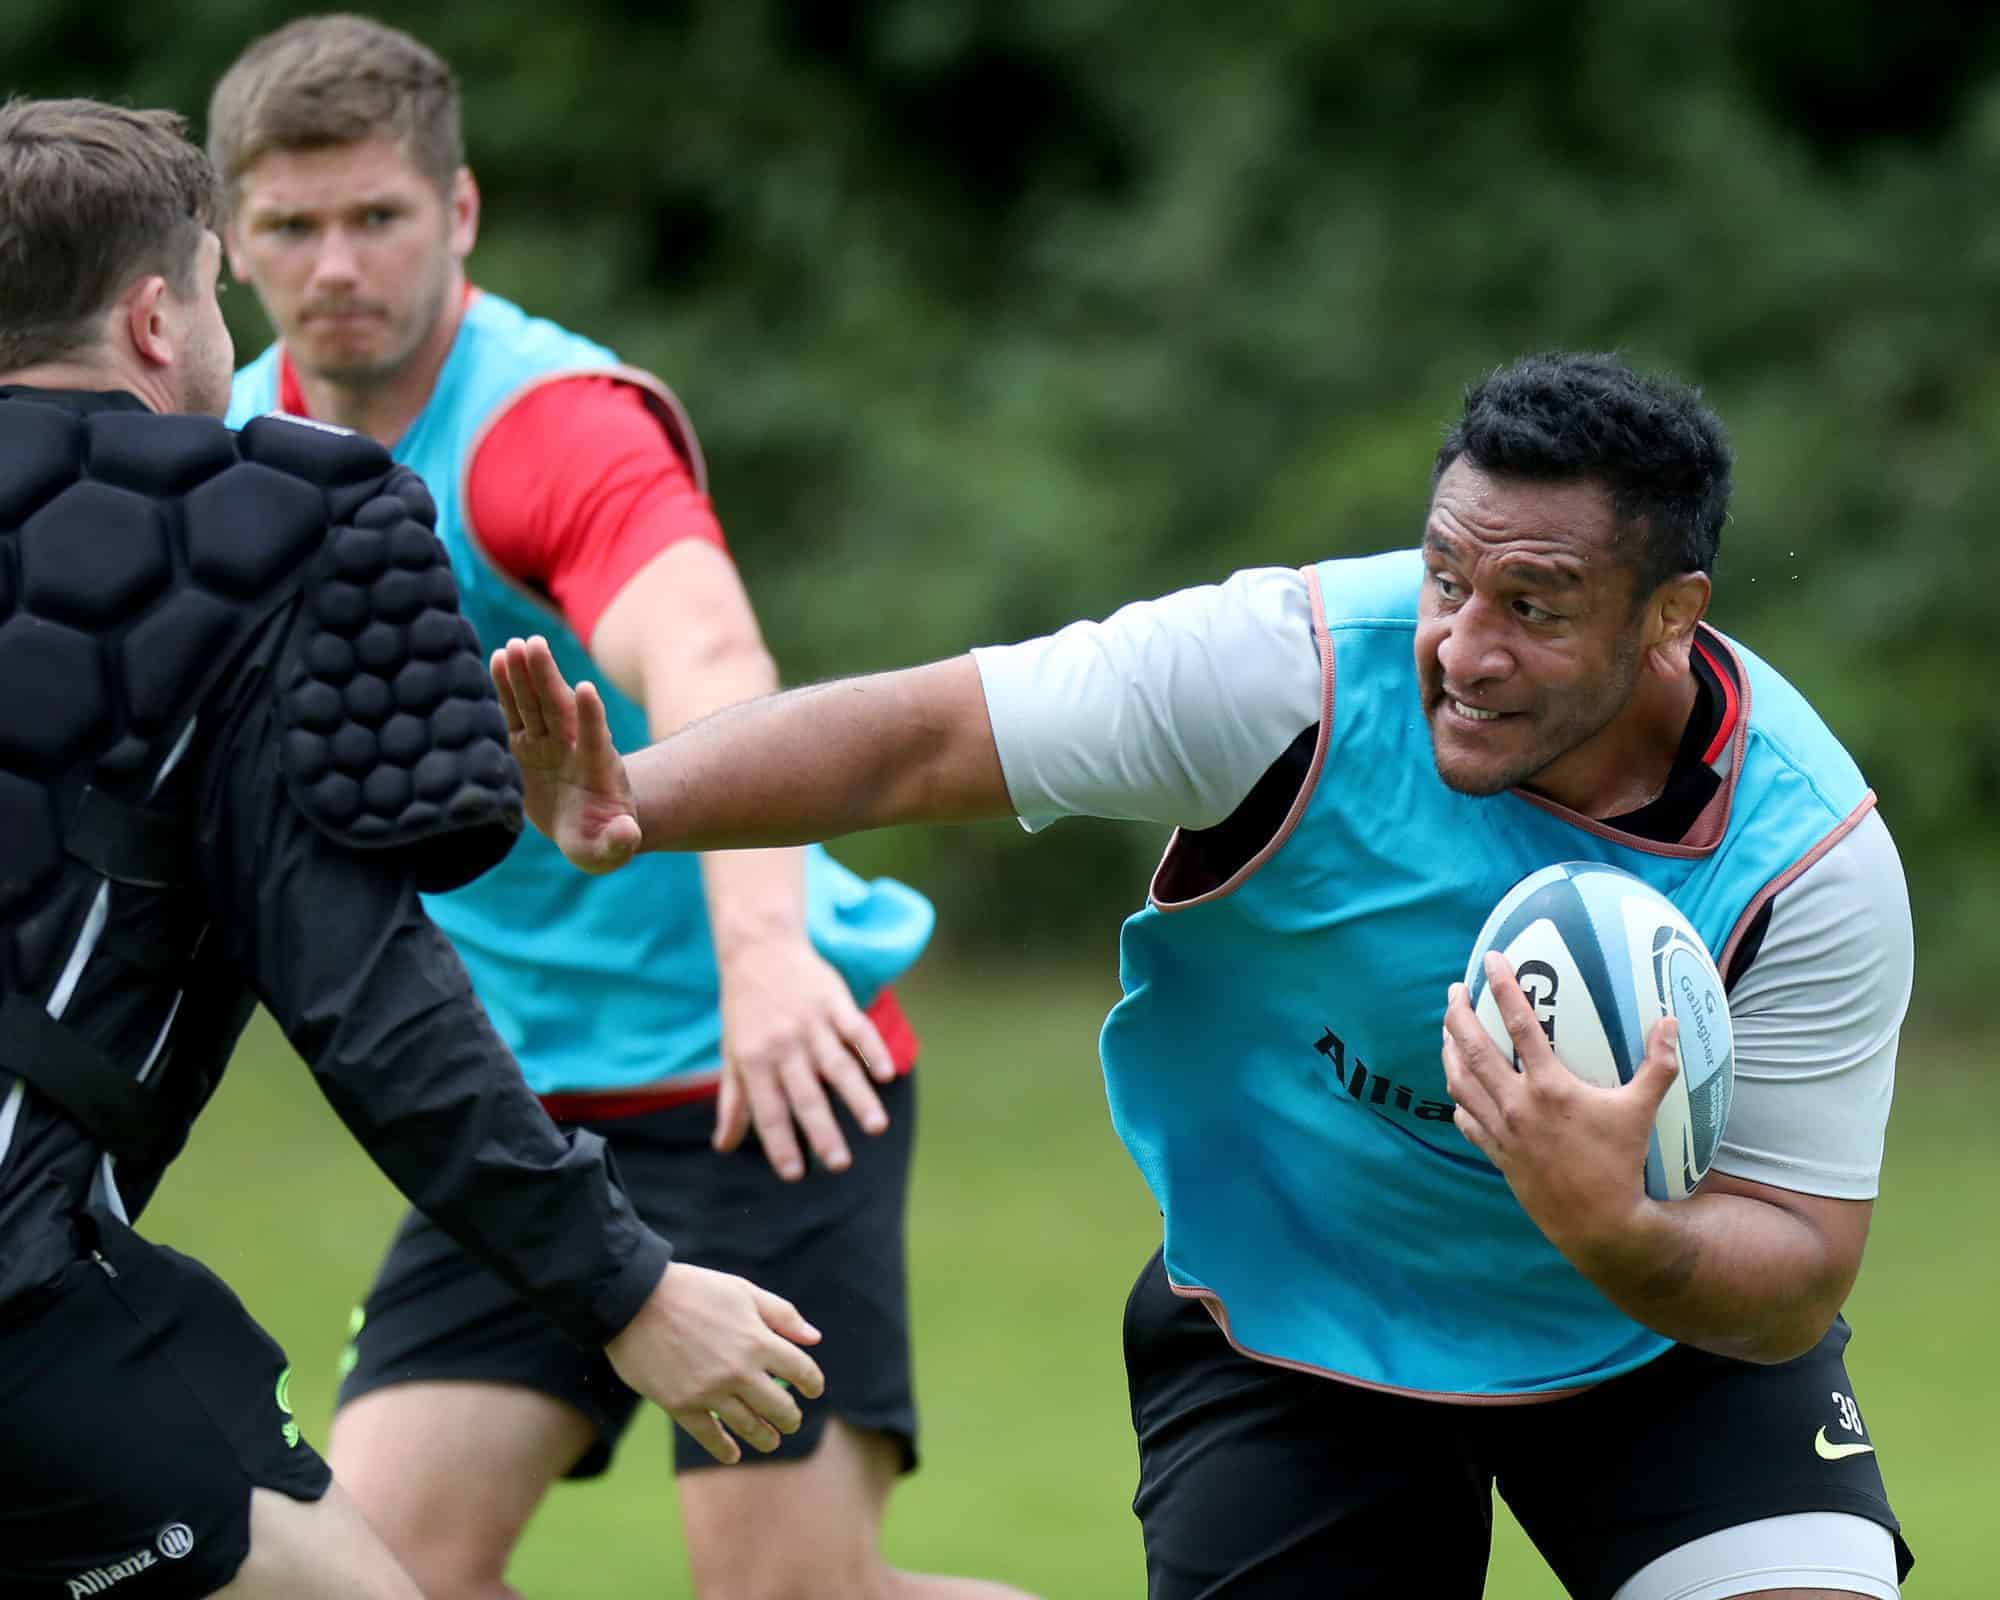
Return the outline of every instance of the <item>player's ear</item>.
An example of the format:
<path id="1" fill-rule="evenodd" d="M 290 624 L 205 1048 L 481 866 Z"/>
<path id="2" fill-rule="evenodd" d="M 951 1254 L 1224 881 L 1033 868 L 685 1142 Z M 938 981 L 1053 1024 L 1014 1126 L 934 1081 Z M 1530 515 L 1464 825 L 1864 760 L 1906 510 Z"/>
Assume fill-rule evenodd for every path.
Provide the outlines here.
<path id="1" fill-rule="evenodd" d="M 1697 625 L 1705 612 L 1713 589 L 1709 576 L 1696 570 L 1671 577 L 1660 584 L 1645 604 L 1644 627 L 1651 657 L 1659 668 L 1674 677 L 1687 672 Z"/>
<path id="2" fill-rule="evenodd" d="M 252 282 L 252 268 L 250 259 L 242 249 L 237 221 L 232 217 L 221 224 L 218 230 L 230 276 L 237 282 L 246 284 Z"/>
<path id="3" fill-rule="evenodd" d="M 469 167 L 461 166 L 454 175 L 447 198 L 450 214 L 450 236 L 452 252 L 461 261 L 470 253 L 476 241 L 480 212 L 480 194 L 476 180 Z"/>
<path id="4" fill-rule="evenodd" d="M 178 348 L 178 328 L 169 299 L 167 278 L 158 274 L 148 274 L 134 280 L 120 298 L 112 327 L 124 334 L 136 354 L 149 366 L 164 366 L 172 363 Z"/>

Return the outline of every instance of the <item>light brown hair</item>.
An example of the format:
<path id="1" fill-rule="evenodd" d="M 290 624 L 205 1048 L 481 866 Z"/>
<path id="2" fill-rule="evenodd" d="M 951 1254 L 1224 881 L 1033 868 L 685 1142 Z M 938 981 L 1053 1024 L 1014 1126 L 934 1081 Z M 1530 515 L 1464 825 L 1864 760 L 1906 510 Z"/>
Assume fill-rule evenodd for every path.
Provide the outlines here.
<path id="1" fill-rule="evenodd" d="M 232 206 L 242 177 L 268 152 L 310 150 L 349 145 L 388 133 L 400 142 L 418 169 L 446 195 L 464 159 L 459 85 L 446 62 L 409 34 L 356 14 L 337 13 L 301 18 L 251 43 L 228 69 L 212 93 L 208 114 L 208 148 Z"/>
<path id="2" fill-rule="evenodd" d="M 0 372 L 61 359 L 97 342 L 102 318 L 133 279 L 157 272 L 183 297 L 193 296 L 200 240 L 219 215 L 220 198 L 213 170 L 203 152 L 186 138 L 186 120 L 167 110 L 137 110 L 89 100 L 12 98 L 0 107 Z"/>

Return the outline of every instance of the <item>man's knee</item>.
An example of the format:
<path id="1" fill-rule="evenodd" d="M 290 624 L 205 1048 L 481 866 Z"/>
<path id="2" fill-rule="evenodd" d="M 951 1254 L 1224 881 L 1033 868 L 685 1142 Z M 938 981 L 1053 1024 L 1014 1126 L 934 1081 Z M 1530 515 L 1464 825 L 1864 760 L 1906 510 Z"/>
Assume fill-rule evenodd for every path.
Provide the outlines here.
<path id="1" fill-rule="evenodd" d="M 684 1532 L 698 1600 L 793 1600 L 797 1597 L 840 1595 L 843 1600 L 890 1600 L 897 1576 L 881 1559 L 879 1544 L 883 1516 L 901 1458 L 900 1446 L 886 1435 L 859 1429 L 833 1417 L 810 1455 L 802 1460 L 747 1464 L 727 1469 L 705 1468 L 680 1476 Z"/>
<path id="2" fill-rule="evenodd" d="M 827 1482 L 826 1463 L 816 1458 L 817 1472 L 806 1463 L 728 1468 L 726 1493 L 690 1496 L 683 1479 L 684 1532 L 697 1600 L 818 1600 L 837 1595 L 843 1600 L 890 1600 L 891 1576 L 879 1553 L 880 1511 L 871 1497 L 846 1480 Z M 722 1489 L 721 1477 L 703 1473 L 702 1489 Z M 818 1484 L 826 1490 L 824 1497 L 805 1494 Z"/>
<path id="3" fill-rule="evenodd" d="M 504 1582 L 505 1555 L 496 1560 L 490 1548 L 420 1532 L 390 1546 L 428 1600 L 516 1600 L 515 1593 Z"/>
<path id="4" fill-rule="evenodd" d="M 356 1494 L 355 1506 L 421 1590 L 425 1600 L 502 1600 L 512 1594 L 503 1581 L 511 1544 L 480 1525 L 477 1518 L 455 1518 L 431 1501 L 428 1516 L 418 1504 L 379 1494 L 372 1499 Z"/>

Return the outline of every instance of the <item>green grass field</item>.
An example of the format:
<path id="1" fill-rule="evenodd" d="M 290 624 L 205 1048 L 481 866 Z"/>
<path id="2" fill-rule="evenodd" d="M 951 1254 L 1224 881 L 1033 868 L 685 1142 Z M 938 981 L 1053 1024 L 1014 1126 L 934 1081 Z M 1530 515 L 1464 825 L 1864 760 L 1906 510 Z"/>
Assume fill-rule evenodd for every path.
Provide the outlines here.
<path id="1" fill-rule="evenodd" d="M 1059 973 L 922 971 L 904 990 L 927 1047 L 910 1234 L 925 1465 L 894 1500 L 886 1540 L 899 1565 L 1000 1577 L 1057 1600 L 1141 1596 L 1144 1588 L 1136 1524 L 1128 1508 L 1136 1472 L 1119 1353 L 1119 1314 L 1134 1273 L 1157 1240 L 1157 1215 L 1109 1127 L 1094 1056 L 1095 1028 L 1114 989 L 1109 946 L 1099 959 Z M 2000 1487 L 2000 1382 L 1993 1369 L 2000 1298 L 1983 1046 L 1918 1033 L 1906 1046 L 1882 1200 L 1861 1282 L 1848 1310 L 1858 1332 L 1849 1357 L 1861 1404 L 1920 1563 L 1906 1591 L 1919 1600 L 1986 1600 L 1996 1589 L 1984 1520 Z M 260 1018 L 192 1145 L 141 1224 L 147 1233 L 200 1256 L 225 1275 L 293 1356 L 292 1400 L 309 1436 L 322 1441 L 348 1310 L 368 1279 L 400 1203 L 334 1121 L 286 1045 Z M 689 1593 L 679 1548 L 662 1417 L 642 1416 L 607 1479 L 559 1489 L 530 1532 L 510 1577 L 533 1600 L 671 1600 Z M 1502 1513 L 1487 1593 L 1494 1600 L 1555 1595 L 1554 1583 Z"/>

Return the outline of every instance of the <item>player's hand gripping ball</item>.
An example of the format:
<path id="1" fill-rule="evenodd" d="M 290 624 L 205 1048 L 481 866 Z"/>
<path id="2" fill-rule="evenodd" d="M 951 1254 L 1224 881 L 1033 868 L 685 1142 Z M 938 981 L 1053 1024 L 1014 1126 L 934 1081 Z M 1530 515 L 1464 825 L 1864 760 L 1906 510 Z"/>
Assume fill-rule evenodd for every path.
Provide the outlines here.
<path id="1" fill-rule="evenodd" d="M 1465 977 L 1475 1014 L 1510 1061 L 1514 1049 L 1484 975 L 1484 956 L 1493 949 L 1505 956 L 1560 1061 L 1585 1082 L 1614 1088 L 1628 1082 L 1644 1058 L 1647 1040 L 1656 1021 L 1670 1014 L 1679 1020 L 1680 1074 L 1657 1112 L 1644 1171 L 1646 1192 L 1659 1201 L 1685 1198 L 1706 1174 L 1727 1120 L 1733 1088 L 1732 1032 L 1725 990 L 1711 955 L 1692 926 L 1667 897 L 1630 873 L 1598 863 L 1570 862 L 1542 868 L 1504 894 L 1475 939 Z"/>

